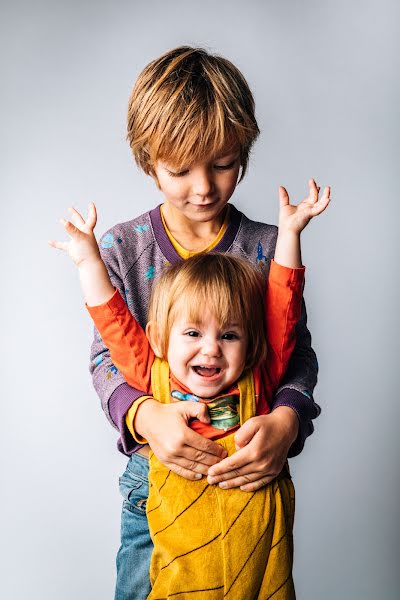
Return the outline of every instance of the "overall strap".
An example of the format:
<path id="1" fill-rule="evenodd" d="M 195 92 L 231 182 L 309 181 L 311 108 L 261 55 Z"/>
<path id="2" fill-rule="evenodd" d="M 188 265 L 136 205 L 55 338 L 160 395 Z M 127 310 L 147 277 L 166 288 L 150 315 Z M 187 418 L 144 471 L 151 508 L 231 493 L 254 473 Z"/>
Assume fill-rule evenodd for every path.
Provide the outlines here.
<path id="1" fill-rule="evenodd" d="M 170 371 L 168 362 L 157 357 L 156 357 L 153 363 L 151 371 L 151 384 L 153 395 L 160 403 L 170 403 Z"/>
<path id="2" fill-rule="evenodd" d="M 256 415 L 256 409 L 255 392 L 254 379 L 252 371 L 253 370 L 247 369 L 242 375 L 238 382 L 238 386 L 240 394 L 240 423 L 241 425 L 250 418 Z"/>

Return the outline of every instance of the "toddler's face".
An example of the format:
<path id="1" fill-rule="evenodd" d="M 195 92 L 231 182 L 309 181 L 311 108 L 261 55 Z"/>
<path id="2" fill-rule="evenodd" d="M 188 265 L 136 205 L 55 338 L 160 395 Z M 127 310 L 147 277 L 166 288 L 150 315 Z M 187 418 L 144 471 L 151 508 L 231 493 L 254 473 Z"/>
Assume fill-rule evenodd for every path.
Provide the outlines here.
<path id="1" fill-rule="evenodd" d="M 189 169 L 178 171 L 172 166 L 162 161 L 157 162 L 154 169 L 158 184 L 171 210 L 176 211 L 190 221 L 201 222 L 207 222 L 216 219 L 232 195 L 237 183 L 240 167 L 240 157 L 238 149 L 234 149 L 212 160 L 196 164 Z"/>
<path id="2" fill-rule="evenodd" d="M 247 335 L 242 326 L 239 322 L 232 322 L 222 329 L 211 312 L 206 306 L 201 322 L 196 324 L 192 323 L 184 316 L 177 318 L 171 328 L 168 351 L 168 360 L 171 371 L 178 380 L 183 384 L 194 394 L 202 398 L 209 398 L 214 396 L 237 381 L 244 369 L 246 361 L 247 343 Z"/>

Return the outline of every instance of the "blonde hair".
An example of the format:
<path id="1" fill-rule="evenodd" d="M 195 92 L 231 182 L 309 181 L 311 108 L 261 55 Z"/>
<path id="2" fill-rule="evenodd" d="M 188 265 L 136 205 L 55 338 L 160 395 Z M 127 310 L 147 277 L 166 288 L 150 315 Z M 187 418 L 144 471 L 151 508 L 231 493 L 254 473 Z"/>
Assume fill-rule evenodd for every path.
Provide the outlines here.
<path id="1" fill-rule="evenodd" d="M 154 175 L 153 167 L 158 160 L 165 160 L 177 169 L 189 167 L 196 163 L 218 157 L 222 152 L 226 154 L 238 147 L 240 151 L 241 181 L 247 169 L 250 150 L 259 133 L 254 111 L 255 107 L 253 96 L 243 75 L 229 60 L 209 53 L 201 48 L 181 46 L 166 53 L 149 64 L 138 77 L 129 100 L 128 113 L 128 139 L 137 164 L 148 174 Z"/>
<path id="2" fill-rule="evenodd" d="M 158 352 L 161 358 L 167 359 L 170 332 L 173 324 L 179 314 L 183 314 L 194 324 L 202 322 L 205 306 L 210 307 L 219 325 L 223 327 L 235 320 L 242 324 L 248 339 L 246 368 L 250 368 L 266 358 L 264 294 L 265 283 L 260 273 L 245 260 L 225 254 L 207 253 L 194 256 L 177 265 L 166 267 L 153 285 L 149 307 L 148 322 L 156 326 Z"/>

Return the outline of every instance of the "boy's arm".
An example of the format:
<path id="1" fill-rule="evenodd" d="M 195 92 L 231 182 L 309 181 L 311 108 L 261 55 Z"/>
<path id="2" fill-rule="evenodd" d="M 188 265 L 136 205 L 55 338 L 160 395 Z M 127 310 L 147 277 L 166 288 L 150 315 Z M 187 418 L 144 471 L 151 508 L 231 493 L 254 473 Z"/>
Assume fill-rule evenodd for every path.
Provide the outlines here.
<path id="1" fill-rule="evenodd" d="M 302 300 L 302 310 L 300 318 L 296 326 L 296 342 L 285 374 L 273 399 L 271 407 L 273 411 L 280 407 L 289 407 L 296 413 L 298 421 L 298 434 L 288 453 L 288 458 L 296 456 L 302 451 L 306 438 L 312 434 L 314 430 L 312 421 L 319 416 L 321 409 L 314 401 L 312 393 L 317 382 L 318 364 L 316 356 L 311 344 L 311 335 L 307 327 L 307 318 L 304 300 Z"/>

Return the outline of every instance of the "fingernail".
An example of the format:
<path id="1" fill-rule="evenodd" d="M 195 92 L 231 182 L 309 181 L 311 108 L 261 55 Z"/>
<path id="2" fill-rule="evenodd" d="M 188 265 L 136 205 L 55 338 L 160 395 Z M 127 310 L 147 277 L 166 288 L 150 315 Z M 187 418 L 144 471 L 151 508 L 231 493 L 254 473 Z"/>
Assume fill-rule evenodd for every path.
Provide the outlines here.
<path id="1" fill-rule="evenodd" d="M 227 482 L 224 481 L 219 483 L 219 487 L 225 489 L 223 488 L 227 488 L 227 484 L 228 486 Z"/>
<path id="2" fill-rule="evenodd" d="M 198 473 L 195 474 L 195 479 L 198 480 L 202 478 L 202 474 Z"/>

